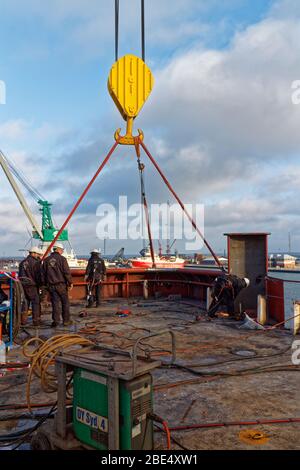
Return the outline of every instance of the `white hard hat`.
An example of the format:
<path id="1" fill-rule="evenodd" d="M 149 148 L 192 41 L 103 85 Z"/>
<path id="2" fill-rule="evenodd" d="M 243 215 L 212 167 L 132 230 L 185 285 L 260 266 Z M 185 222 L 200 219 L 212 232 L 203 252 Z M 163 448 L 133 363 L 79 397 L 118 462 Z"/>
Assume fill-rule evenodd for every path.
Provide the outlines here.
<path id="1" fill-rule="evenodd" d="M 39 254 L 40 250 L 37 246 L 33 246 L 35 247 L 31 247 L 29 250 L 29 253 L 32 253 Z"/>
<path id="2" fill-rule="evenodd" d="M 62 243 L 58 242 L 56 242 L 53 247 L 53 249 L 60 249 L 64 250 L 64 245 Z"/>
<path id="3" fill-rule="evenodd" d="M 40 247 L 38 250 L 38 254 L 41 256 L 45 255 L 44 254 L 44 249 L 43 251 Z"/>
<path id="4" fill-rule="evenodd" d="M 247 288 L 250 284 L 250 280 L 248 278 L 244 278 L 245 284 L 246 282 L 246 286 Z"/>
<path id="5" fill-rule="evenodd" d="M 93 249 L 93 251 L 92 249 L 90 253 L 100 254 L 101 252 L 101 250 L 97 249 Z"/>

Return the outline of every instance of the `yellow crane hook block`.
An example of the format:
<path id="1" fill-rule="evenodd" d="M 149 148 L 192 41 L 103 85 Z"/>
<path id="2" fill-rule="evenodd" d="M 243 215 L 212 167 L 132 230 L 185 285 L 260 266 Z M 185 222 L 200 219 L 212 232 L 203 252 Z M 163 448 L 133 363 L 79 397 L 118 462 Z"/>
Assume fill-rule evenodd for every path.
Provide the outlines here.
<path id="1" fill-rule="evenodd" d="M 154 83 L 154 78 L 150 69 L 141 58 L 131 55 L 126 55 L 115 62 L 111 69 L 108 81 L 108 89 L 111 96 L 123 118 L 127 123 L 127 131 L 125 136 L 120 136 L 121 129 L 118 129 L 115 134 L 115 138 L 121 144 L 130 145 L 134 145 L 134 138 L 132 134 L 133 121 L 139 113 L 152 91 Z M 139 136 L 142 137 L 143 133 L 139 129 Z"/>

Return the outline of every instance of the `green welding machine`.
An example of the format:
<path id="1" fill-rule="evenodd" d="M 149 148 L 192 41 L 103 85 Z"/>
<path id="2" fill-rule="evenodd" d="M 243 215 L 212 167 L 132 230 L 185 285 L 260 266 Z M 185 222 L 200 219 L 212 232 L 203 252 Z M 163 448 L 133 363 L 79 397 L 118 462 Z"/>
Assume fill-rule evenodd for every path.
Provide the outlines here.
<path id="1" fill-rule="evenodd" d="M 73 430 L 78 440 L 83 443 L 98 450 L 108 450 L 108 439 L 110 423 L 109 416 L 108 377 L 103 374 L 81 368 L 74 369 L 73 386 Z M 153 424 L 148 415 L 152 413 L 153 405 L 153 397 L 152 376 L 148 373 L 127 381 L 119 379 L 118 389 L 119 399 L 119 450 L 153 450 Z"/>

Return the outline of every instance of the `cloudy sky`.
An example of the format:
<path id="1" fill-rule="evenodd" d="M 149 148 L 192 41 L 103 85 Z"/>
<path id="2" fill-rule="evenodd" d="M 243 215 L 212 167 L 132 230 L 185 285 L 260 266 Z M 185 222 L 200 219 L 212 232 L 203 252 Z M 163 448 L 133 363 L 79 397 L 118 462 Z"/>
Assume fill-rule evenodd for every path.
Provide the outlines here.
<path id="1" fill-rule="evenodd" d="M 223 233 L 230 231 L 271 231 L 270 250 L 287 250 L 289 231 L 292 235 L 292 249 L 300 252 L 300 208 L 298 194 L 300 183 L 300 105 L 292 104 L 292 82 L 300 79 L 300 1 L 293 0 L 146 0 L 147 33 L 146 60 L 155 75 L 155 88 L 135 124 L 144 130 L 147 144 L 184 202 L 205 204 L 205 234 L 217 251 L 223 251 L 225 244 Z M 17 165 L 43 195 L 53 203 L 56 223 L 61 223 L 112 144 L 114 130 L 125 125 L 107 92 L 106 82 L 114 57 L 114 0 L 0 0 L 1 17 L 0 40 L 0 79 L 6 83 L 7 92 L 6 105 L 0 105 L 0 147 Z M 134 153 L 131 148 L 122 147 L 118 150 L 69 225 L 72 244 L 78 253 L 86 253 L 90 247 L 104 245 L 96 236 L 96 208 L 101 203 L 117 204 L 118 196 L 128 194 L 130 204 L 139 201 L 139 183 Z M 14 255 L 26 244 L 30 227 L 4 176 L 0 173 L 0 255 Z M 131 53 L 140 55 L 139 0 L 121 0 L 120 55 Z M 172 201 L 150 164 L 146 162 L 146 182 L 149 203 Z M 108 242 L 108 251 L 112 253 L 123 245 L 129 253 L 136 252 L 141 243 L 113 240 Z M 38 213 L 36 203 L 25 193 L 34 212 Z"/>

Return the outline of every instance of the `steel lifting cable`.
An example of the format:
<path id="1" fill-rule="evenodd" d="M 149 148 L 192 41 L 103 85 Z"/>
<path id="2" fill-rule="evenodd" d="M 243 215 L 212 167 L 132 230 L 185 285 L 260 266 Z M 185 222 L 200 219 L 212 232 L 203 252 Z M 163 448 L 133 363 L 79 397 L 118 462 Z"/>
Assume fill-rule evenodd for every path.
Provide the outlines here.
<path id="1" fill-rule="evenodd" d="M 141 35 L 142 53 L 142 58 L 145 63 L 145 4 L 144 0 L 141 0 Z"/>
<path id="2" fill-rule="evenodd" d="M 139 157 L 137 160 L 139 173 L 140 174 L 140 178 L 141 198 L 141 206 L 143 206 L 143 199 L 144 187 L 145 187 L 143 171 L 144 169 L 144 164 L 141 163 Z M 142 209 L 141 214 L 141 233 L 143 240 L 143 249 L 145 249 L 144 232 L 144 214 Z"/>
<path id="3" fill-rule="evenodd" d="M 13 174 L 19 181 L 27 190 L 30 194 L 34 200 L 38 201 L 40 199 L 44 199 L 42 195 L 39 192 L 30 182 L 21 170 L 17 168 L 16 164 L 9 159 L 2 151 L 0 151 L 1 155 L 6 162 L 10 170 Z"/>
<path id="4" fill-rule="evenodd" d="M 143 176 L 144 166 L 141 162 L 138 148 L 136 148 L 138 164 L 138 168 L 140 173 L 141 185 L 141 194 L 142 202 L 144 209 L 147 227 L 148 235 L 150 246 L 150 251 L 152 260 L 152 264 L 154 268 L 155 266 L 155 257 L 153 243 L 151 228 L 150 221 L 148 204 L 147 202 L 145 190 L 144 178 Z"/>
<path id="5" fill-rule="evenodd" d="M 137 159 L 139 175 L 140 175 L 140 179 L 141 197 L 141 204 L 143 208 L 144 206 L 145 189 L 144 172 L 143 174 L 144 170 L 145 167 L 143 163 L 141 163 L 139 156 Z M 142 221 L 141 219 L 142 227 L 142 238 L 144 235 L 144 214 L 143 209 L 141 213 Z"/>
<path id="6" fill-rule="evenodd" d="M 115 0 L 115 60 L 118 61 L 118 54 L 119 36 L 119 0 Z"/>
<path id="7" fill-rule="evenodd" d="M 120 10 L 120 4 L 119 0 L 115 0 L 115 60 L 118 61 L 119 51 L 119 30 Z M 145 0 L 141 0 L 141 52 L 143 61 L 145 62 Z"/>
<path id="8" fill-rule="evenodd" d="M 113 145 L 109 151 L 99 167 L 94 175 L 84 190 L 74 206 L 71 211 L 67 218 L 57 233 L 53 240 L 49 245 L 42 259 L 43 261 L 47 257 L 54 245 L 61 235 L 63 231 L 66 227 L 79 206 L 86 195 L 109 160 L 114 152 L 118 145 L 118 141 L 113 144 Z"/>
<path id="9" fill-rule="evenodd" d="M 210 245 L 207 240 L 197 226 L 192 216 L 190 215 L 185 206 L 173 188 L 163 172 L 154 158 L 142 140 L 140 144 L 146 154 L 158 172 L 169 190 L 175 198 L 178 203 L 196 231 L 213 257 L 217 265 L 224 271 L 226 271 L 224 267 L 221 263 L 218 257 Z"/>

